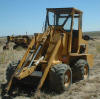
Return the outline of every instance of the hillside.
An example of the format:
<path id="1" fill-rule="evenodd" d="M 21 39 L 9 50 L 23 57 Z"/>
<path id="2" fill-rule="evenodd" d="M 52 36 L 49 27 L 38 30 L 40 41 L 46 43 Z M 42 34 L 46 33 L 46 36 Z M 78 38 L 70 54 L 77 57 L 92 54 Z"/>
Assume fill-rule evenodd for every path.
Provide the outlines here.
<path id="1" fill-rule="evenodd" d="M 90 36 L 100 36 L 100 31 L 92 31 L 90 32 L 84 32 L 82 33 Z"/>

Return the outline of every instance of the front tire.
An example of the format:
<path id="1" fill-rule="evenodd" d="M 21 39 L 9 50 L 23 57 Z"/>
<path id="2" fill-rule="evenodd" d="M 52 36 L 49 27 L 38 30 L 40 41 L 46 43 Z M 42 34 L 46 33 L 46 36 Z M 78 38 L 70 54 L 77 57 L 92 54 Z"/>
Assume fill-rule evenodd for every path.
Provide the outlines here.
<path id="1" fill-rule="evenodd" d="M 54 66 L 53 66 L 50 71 L 49 74 L 49 84 L 51 89 L 59 93 L 61 93 L 65 91 L 66 90 L 68 90 L 71 85 L 72 81 L 72 73 L 71 69 L 68 65 L 64 64 L 58 64 Z"/>
<path id="2" fill-rule="evenodd" d="M 6 72 L 6 78 L 7 82 L 9 82 L 11 78 L 11 77 L 15 71 L 19 63 L 19 61 L 17 62 L 13 62 L 9 64 L 7 69 Z"/>

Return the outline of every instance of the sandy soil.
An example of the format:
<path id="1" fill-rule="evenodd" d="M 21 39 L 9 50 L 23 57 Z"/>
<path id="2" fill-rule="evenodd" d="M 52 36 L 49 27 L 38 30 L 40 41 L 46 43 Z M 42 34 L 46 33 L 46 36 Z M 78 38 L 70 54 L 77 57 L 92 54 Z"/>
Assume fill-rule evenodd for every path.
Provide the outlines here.
<path id="1" fill-rule="evenodd" d="M 70 89 L 62 94 L 57 95 L 49 93 L 50 94 L 48 94 L 44 92 L 37 93 L 33 96 L 28 96 L 24 94 L 18 95 L 14 97 L 11 98 L 14 99 L 31 99 L 29 98 L 34 99 L 67 99 L 65 98 L 70 99 L 100 99 L 100 66 L 99 68 L 100 64 L 100 51 L 97 50 L 97 46 L 99 46 L 100 48 L 100 40 L 96 39 L 98 40 L 95 39 L 94 41 L 90 40 L 89 43 L 89 53 L 95 54 L 94 55 L 94 66 L 91 70 L 90 68 L 90 76 L 88 80 L 83 81 L 83 80 L 76 83 L 73 83 Z M 4 44 L 0 41 L 0 86 L 4 83 L 6 82 L 5 76 L 5 72 L 8 65 L 12 60 L 17 60 L 21 59 L 25 52 L 25 49 L 13 50 L 11 47 L 10 50 L 4 51 L 3 52 L 2 48 Z M 5 97 L 0 97 L 0 99 L 5 99 Z M 0 94 L 2 90 L 0 87 Z M 12 42 L 10 45 L 11 46 L 13 46 Z M 2 39 L 3 42 L 6 41 Z"/>

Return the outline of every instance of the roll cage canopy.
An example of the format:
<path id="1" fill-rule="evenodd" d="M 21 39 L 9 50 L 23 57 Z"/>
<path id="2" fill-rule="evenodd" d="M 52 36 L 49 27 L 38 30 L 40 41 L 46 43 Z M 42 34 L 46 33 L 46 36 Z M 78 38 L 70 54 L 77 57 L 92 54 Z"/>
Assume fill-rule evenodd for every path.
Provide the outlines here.
<path id="1" fill-rule="evenodd" d="M 71 30 L 71 26 L 73 25 L 71 25 L 73 20 L 71 19 L 76 18 L 80 20 L 81 20 L 80 23 L 83 23 L 81 22 L 82 20 L 82 11 L 79 10 L 75 8 L 47 8 L 47 12 L 46 16 L 45 27 L 44 29 L 46 30 L 48 26 L 61 26 L 66 30 L 70 31 Z"/>
<path id="2" fill-rule="evenodd" d="M 75 8 L 47 8 L 47 12 L 59 13 L 64 14 L 72 14 L 70 13 L 78 14 L 82 14 L 82 11 L 79 10 Z"/>

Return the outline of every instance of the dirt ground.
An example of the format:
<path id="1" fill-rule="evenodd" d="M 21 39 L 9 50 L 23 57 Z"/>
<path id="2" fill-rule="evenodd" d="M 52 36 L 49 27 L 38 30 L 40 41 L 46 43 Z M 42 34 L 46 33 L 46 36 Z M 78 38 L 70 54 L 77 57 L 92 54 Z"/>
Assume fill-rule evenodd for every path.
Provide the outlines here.
<path id="1" fill-rule="evenodd" d="M 100 64 L 100 37 L 95 37 L 95 40 L 90 40 L 89 43 L 89 53 L 95 54 L 94 55 L 94 66 L 91 70 L 90 68 L 90 76 L 88 80 L 83 81 L 83 80 L 72 84 L 71 89 L 70 87 L 69 91 L 66 91 L 62 94 L 58 94 L 60 95 L 56 94 L 56 95 L 52 93 L 53 94 L 49 93 L 49 94 L 42 91 L 39 93 L 37 93 L 33 96 L 28 96 L 24 94 L 18 95 L 17 95 L 14 97 L 9 97 L 8 99 L 31 99 L 29 98 L 34 99 L 100 99 L 100 66 L 99 68 Z M 3 51 L 3 49 L 2 49 L 5 42 L 5 39 L 1 38 L 0 39 L 0 85 L 1 87 L 3 86 L 1 85 L 6 83 L 5 75 L 6 75 L 5 73 L 7 72 L 5 72 L 8 65 L 11 61 L 15 61 L 21 59 L 25 52 L 25 49 L 19 48 L 15 50 L 12 49 L 13 43 L 10 43 L 10 49 L 8 50 Z M 0 95 L 0 99 L 6 99 L 8 98 L 6 97 L 2 97 L 1 93 Z M 2 90 L 2 88 L 0 88 L 0 94 Z"/>

